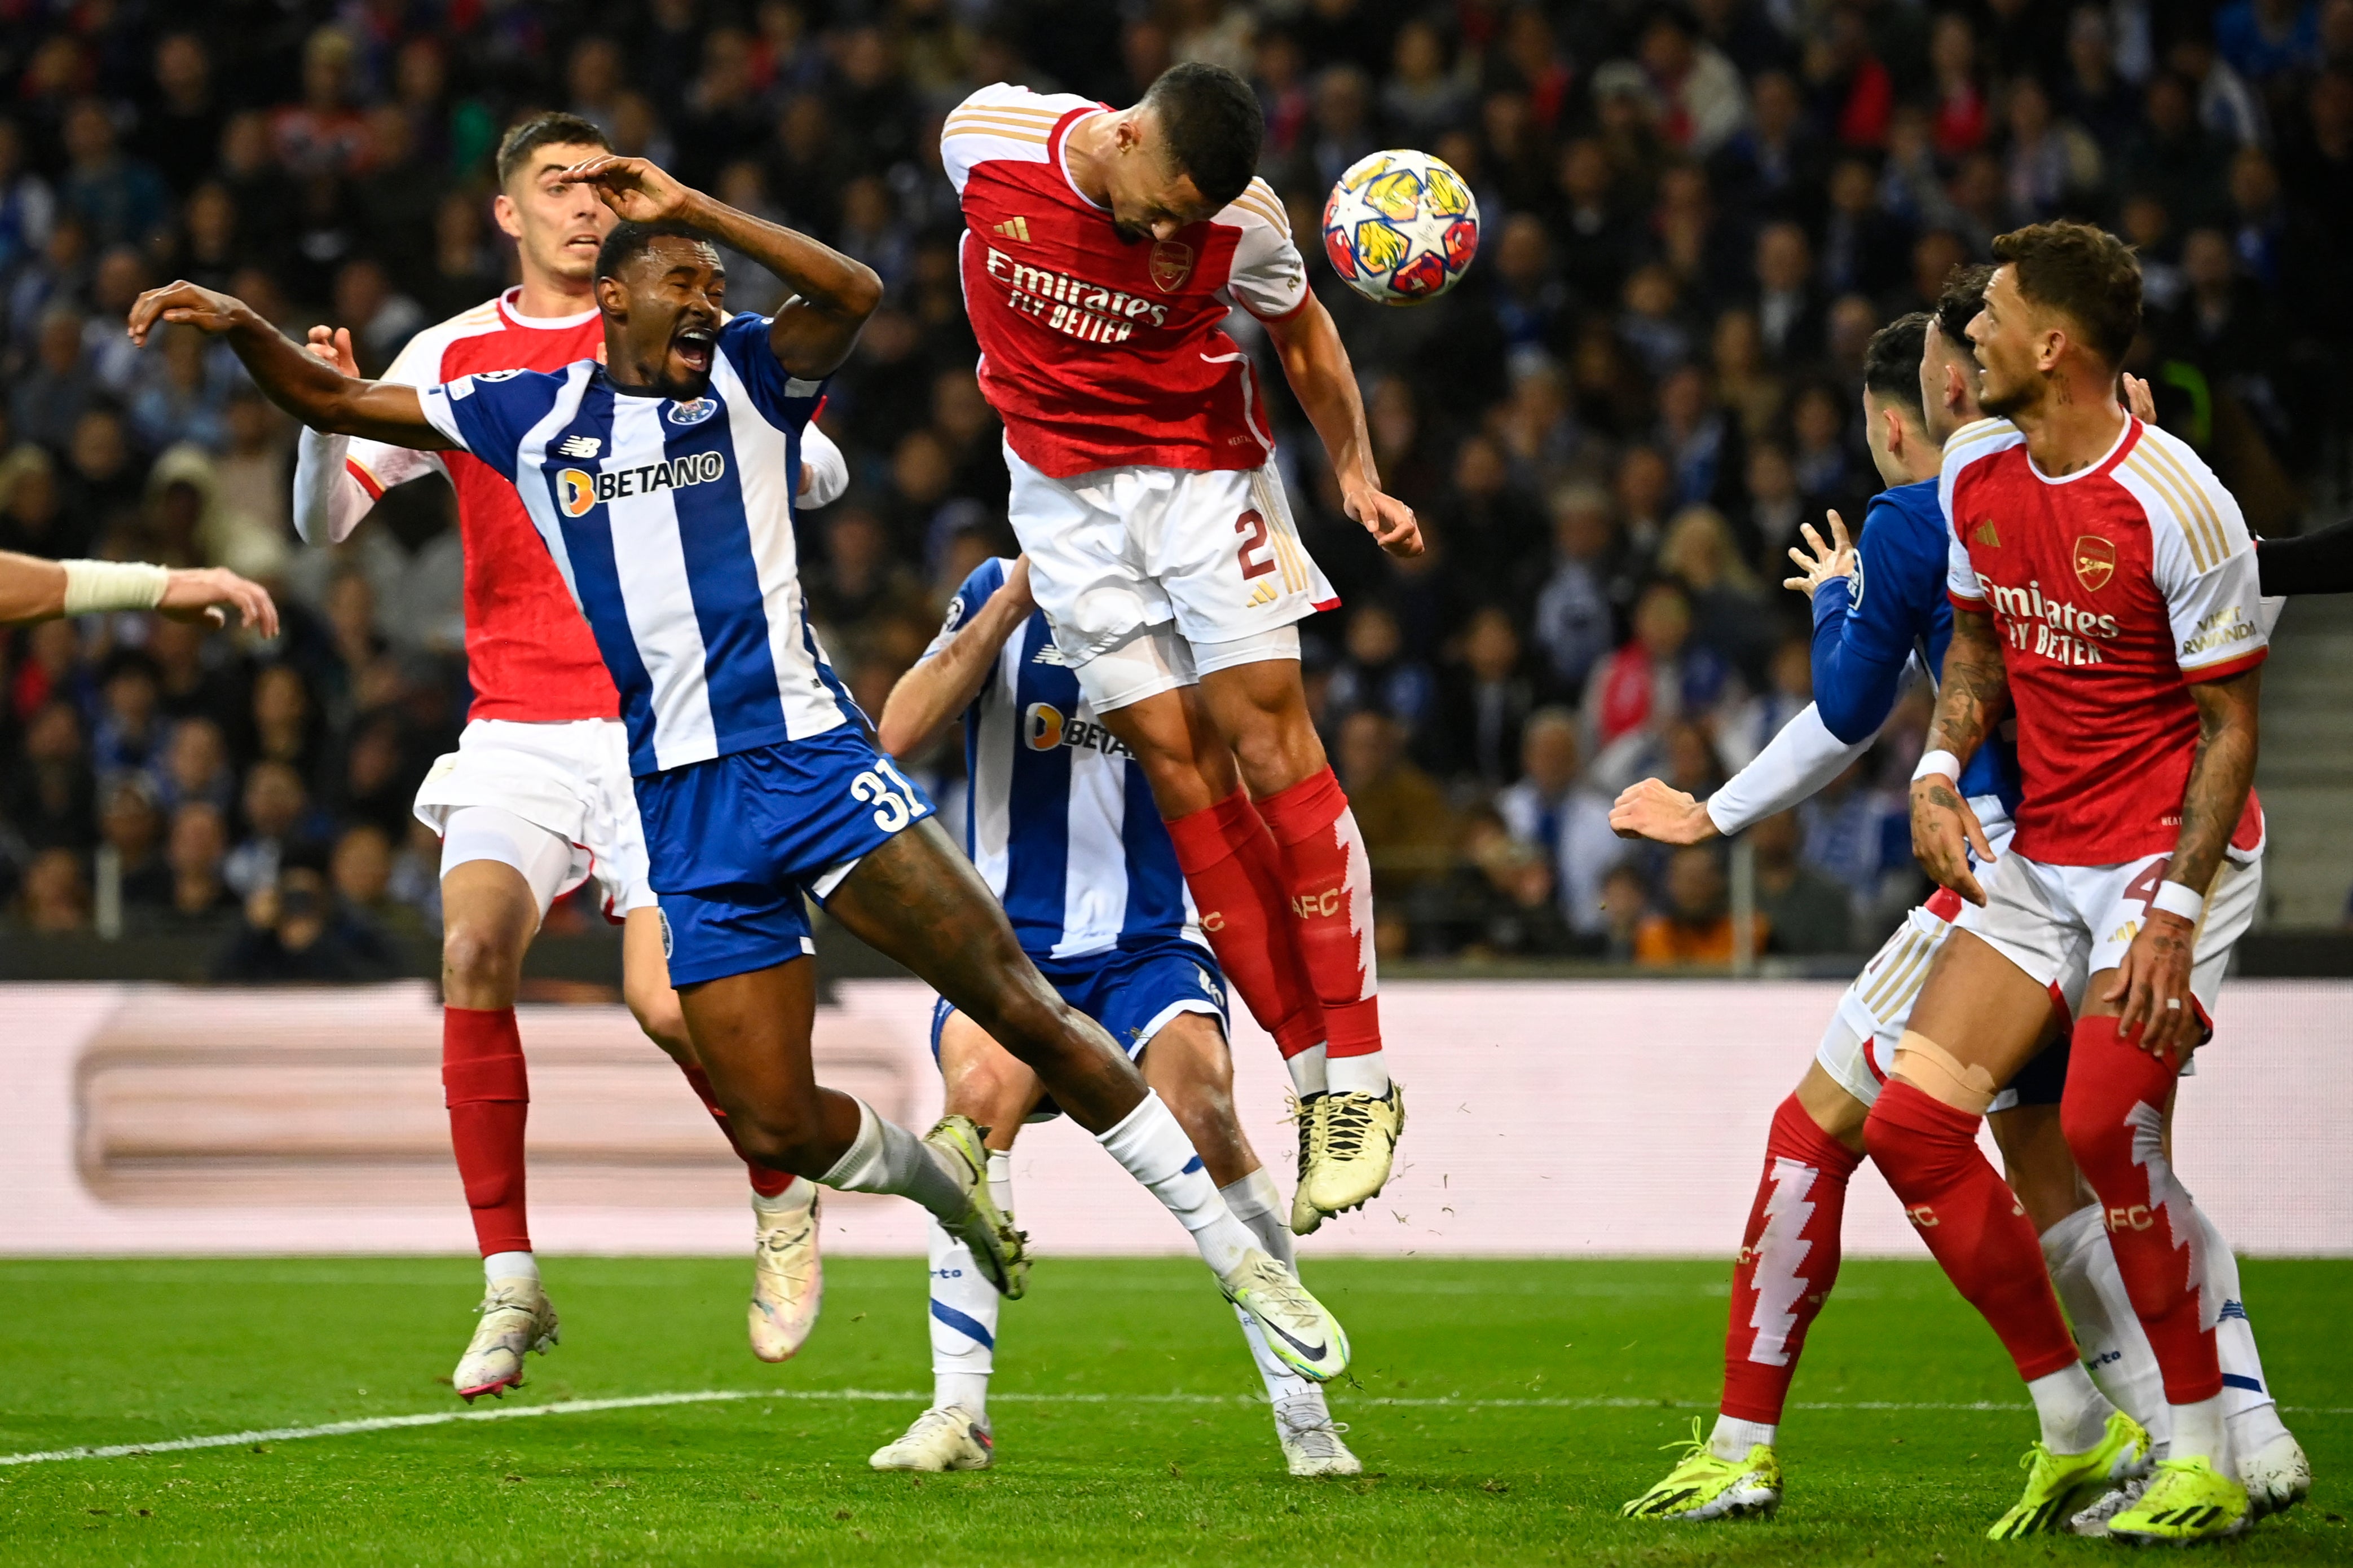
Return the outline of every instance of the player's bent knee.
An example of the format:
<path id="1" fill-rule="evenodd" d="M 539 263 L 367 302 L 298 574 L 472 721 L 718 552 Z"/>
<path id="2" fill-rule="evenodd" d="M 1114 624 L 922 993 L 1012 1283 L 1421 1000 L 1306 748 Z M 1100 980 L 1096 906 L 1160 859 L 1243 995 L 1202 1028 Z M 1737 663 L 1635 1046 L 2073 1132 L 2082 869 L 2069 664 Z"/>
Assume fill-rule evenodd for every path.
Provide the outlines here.
<path id="1" fill-rule="evenodd" d="M 1999 1089 L 1989 1071 L 1980 1064 L 1964 1063 L 1940 1045 L 1916 1030 L 1907 1030 L 1899 1041 L 1894 1057 L 1894 1074 L 1924 1093 L 1953 1108 L 1973 1115 L 1984 1115 Z"/>
<path id="2" fill-rule="evenodd" d="M 445 930 L 442 951 L 443 970 L 447 981 L 472 991 L 495 990 L 511 994 L 519 978 L 525 942 L 516 931 L 501 929 L 497 922 L 462 919 L 451 921 Z"/>
<path id="3" fill-rule="evenodd" d="M 755 1164 L 812 1177 L 822 1174 L 835 1162 L 823 1148 L 824 1126 L 819 1108 L 813 1104 L 805 1108 L 764 1108 L 755 1111 L 731 1111 L 727 1127 L 744 1157 Z"/>

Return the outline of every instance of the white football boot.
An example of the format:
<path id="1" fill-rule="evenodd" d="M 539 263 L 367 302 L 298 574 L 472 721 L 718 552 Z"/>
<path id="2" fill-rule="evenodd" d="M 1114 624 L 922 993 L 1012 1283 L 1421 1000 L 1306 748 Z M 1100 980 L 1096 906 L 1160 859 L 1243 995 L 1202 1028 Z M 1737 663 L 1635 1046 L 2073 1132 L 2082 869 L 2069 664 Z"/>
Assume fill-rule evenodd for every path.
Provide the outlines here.
<path id="1" fill-rule="evenodd" d="M 2313 1483 L 2309 1461 L 2292 1434 L 2284 1431 L 2252 1455 L 2238 1461 L 2239 1477 L 2247 1489 L 2255 1517 L 2284 1511 L 2306 1497 Z"/>
<path id="2" fill-rule="evenodd" d="M 1295 1396 L 1273 1405 L 1278 1437 L 1291 1477 L 1359 1476 L 1362 1464 L 1341 1439 L 1348 1426 L 1334 1421 L 1319 1391 Z"/>
<path id="3" fill-rule="evenodd" d="M 1303 1136 L 1298 1183 L 1294 1191 L 1292 1228 L 1298 1235 L 1311 1234 L 1329 1216 L 1360 1207 L 1381 1191 L 1390 1174 L 1396 1144 L 1405 1121 L 1401 1089 L 1393 1082 L 1386 1095 L 1331 1092 L 1307 1099 L 1300 1107 Z"/>
<path id="4" fill-rule="evenodd" d="M 558 1319 L 538 1279 L 525 1276 L 494 1279 L 478 1310 L 480 1320 L 450 1380 L 457 1393 L 469 1403 L 486 1394 L 502 1397 L 503 1391 L 523 1384 L 522 1357 L 528 1351 L 543 1354 L 559 1341 Z"/>
<path id="5" fill-rule="evenodd" d="M 823 1292 L 822 1265 L 818 1253 L 818 1225 L 822 1203 L 814 1182 L 797 1178 L 772 1208 L 754 1201 L 755 1226 L 754 1289 L 748 1310 L 749 1338 L 754 1354 L 763 1362 L 780 1363 L 790 1359 L 804 1344 L 818 1316 Z"/>
<path id="6" fill-rule="evenodd" d="M 1339 1321 L 1301 1284 L 1293 1270 L 1262 1250 L 1253 1247 L 1219 1283 L 1224 1295 L 1256 1322 L 1272 1353 L 1293 1371 L 1314 1383 L 1325 1382 L 1344 1372 L 1350 1355 L 1349 1341 Z"/>
<path id="7" fill-rule="evenodd" d="M 989 1468 L 993 1461 L 993 1443 L 987 1425 L 960 1405 L 929 1408 L 917 1417 L 904 1436 L 871 1455 L 870 1467 L 880 1471 L 913 1471 L 931 1473 Z"/>

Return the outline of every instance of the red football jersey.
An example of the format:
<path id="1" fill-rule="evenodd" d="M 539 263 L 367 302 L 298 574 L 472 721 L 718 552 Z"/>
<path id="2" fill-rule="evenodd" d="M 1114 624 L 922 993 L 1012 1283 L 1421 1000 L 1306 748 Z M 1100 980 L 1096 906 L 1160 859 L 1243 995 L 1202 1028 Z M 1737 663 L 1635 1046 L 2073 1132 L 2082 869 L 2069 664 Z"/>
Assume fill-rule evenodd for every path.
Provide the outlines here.
<path id="1" fill-rule="evenodd" d="M 1947 446 L 1939 488 L 1950 531 L 1949 597 L 1959 609 L 1991 614 L 2000 635 L 2017 726 L 2023 798 L 2016 816 L 2015 850 L 2045 864 L 2107 866 L 2173 849 L 2200 724 L 2189 685 L 2252 668 L 2267 655 L 2253 542 L 2235 500 L 2189 447 L 2163 431 L 2128 417 L 2114 448 L 2093 467 L 2053 480 L 2034 468 L 2021 432 L 2008 421 L 1985 421 L 1957 433 Z M 2232 843 L 2247 849 L 2261 841 L 2261 815 L 2253 795 Z"/>
<path id="2" fill-rule="evenodd" d="M 973 94 L 945 120 L 941 153 L 966 218 L 960 261 L 966 309 L 982 352 L 978 383 L 1004 422 L 1013 452 L 1056 479 L 1117 466 L 1151 466 L 1196 470 L 1259 468 L 1274 448 L 1250 360 L 1219 326 L 1235 303 L 1266 321 L 1293 316 L 1309 301 L 1304 267 L 1279 198 L 1259 179 L 1231 205 L 1166 241 L 1122 239 L 1106 209 L 1079 192 L 1064 161 L 1064 140 L 1075 122 L 1108 110 L 1088 100 L 998 84 Z"/>
<path id="3" fill-rule="evenodd" d="M 470 718 L 543 722 L 618 717 L 618 697 L 586 623 L 508 479 L 467 452 L 426 453 L 354 438 L 350 447 L 347 469 L 372 495 L 432 470 L 446 471 L 456 491 L 464 562 L 465 643 L 473 697 Z M 519 289 L 415 335 L 382 378 L 423 388 L 474 373 L 501 370 L 555 371 L 583 359 L 603 358 L 600 314 L 594 309 L 571 317 L 544 320 L 522 316 L 516 310 Z"/>

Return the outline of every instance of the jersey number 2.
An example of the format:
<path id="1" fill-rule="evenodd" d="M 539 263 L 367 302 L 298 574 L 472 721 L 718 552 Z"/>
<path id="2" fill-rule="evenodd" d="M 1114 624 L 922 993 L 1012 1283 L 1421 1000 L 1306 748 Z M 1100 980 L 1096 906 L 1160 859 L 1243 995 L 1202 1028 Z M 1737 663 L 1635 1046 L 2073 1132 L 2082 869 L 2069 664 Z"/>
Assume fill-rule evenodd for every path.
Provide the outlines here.
<path id="1" fill-rule="evenodd" d="M 1270 543 L 1268 524 L 1259 510 L 1251 509 L 1241 513 L 1235 525 L 1237 532 L 1246 536 L 1239 553 L 1241 578 L 1247 581 L 1276 571 L 1276 563 Z"/>
<path id="2" fill-rule="evenodd" d="M 886 833 L 896 833 L 909 825 L 915 814 L 913 789 L 887 759 L 878 758 L 875 769 L 860 773 L 851 783 L 850 793 L 858 800 L 875 804 L 878 808 L 871 815 L 878 828 Z"/>

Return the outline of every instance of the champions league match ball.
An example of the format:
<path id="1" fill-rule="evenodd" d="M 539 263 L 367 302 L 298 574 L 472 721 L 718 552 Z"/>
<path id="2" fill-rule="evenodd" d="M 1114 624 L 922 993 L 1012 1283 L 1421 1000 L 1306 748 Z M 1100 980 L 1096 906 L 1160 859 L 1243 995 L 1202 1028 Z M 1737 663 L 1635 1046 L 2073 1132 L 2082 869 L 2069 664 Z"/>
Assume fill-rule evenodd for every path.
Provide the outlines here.
<path id="1" fill-rule="evenodd" d="M 1443 294 L 1461 278 L 1478 251 L 1481 216 L 1468 184 L 1445 162 L 1418 150 L 1391 150 L 1370 154 L 1347 169 L 1329 195 L 1323 216 L 1324 247 L 1335 271 L 1356 293 L 1382 304 L 1418 304 Z"/>

